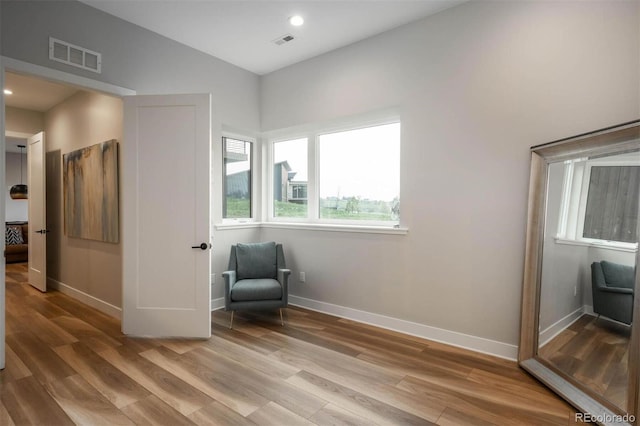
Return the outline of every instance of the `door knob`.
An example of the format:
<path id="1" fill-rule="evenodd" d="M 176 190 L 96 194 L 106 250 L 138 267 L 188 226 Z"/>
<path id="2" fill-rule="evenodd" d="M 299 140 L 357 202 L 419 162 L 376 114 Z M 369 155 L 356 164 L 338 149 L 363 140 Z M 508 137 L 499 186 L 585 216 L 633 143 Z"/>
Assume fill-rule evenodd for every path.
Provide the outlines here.
<path id="1" fill-rule="evenodd" d="M 204 251 L 205 250 L 209 249 L 211 246 L 211 244 L 208 244 L 204 242 L 197 246 L 193 246 L 190 248 L 196 249 L 198 248 Z"/>
<path id="2" fill-rule="evenodd" d="M 42 229 L 34 232 L 41 234 L 45 234 L 51 231 L 48 230 L 46 229 Z"/>

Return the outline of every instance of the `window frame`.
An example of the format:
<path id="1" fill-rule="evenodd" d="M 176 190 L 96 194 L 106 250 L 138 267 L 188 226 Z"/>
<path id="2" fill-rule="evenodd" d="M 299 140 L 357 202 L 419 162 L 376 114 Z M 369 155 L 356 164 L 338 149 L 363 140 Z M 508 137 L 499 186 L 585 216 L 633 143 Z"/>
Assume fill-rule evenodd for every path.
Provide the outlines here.
<path id="1" fill-rule="evenodd" d="M 231 225 L 236 224 L 252 223 L 257 221 L 258 211 L 257 209 L 256 194 L 259 188 L 257 188 L 255 175 L 257 162 L 256 155 L 258 148 L 256 138 L 240 134 L 223 131 L 220 139 L 221 143 L 222 161 L 222 189 L 221 218 L 222 224 L 227 224 Z M 250 195 L 249 199 L 250 211 L 250 218 L 225 218 L 224 206 L 226 195 L 226 168 L 224 163 L 225 159 L 226 145 L 226 139 L 231 139 L 236 140 L 250 144 L 250 155 L 249 164 L 250 168 L 249 181 L 249 187 Z"/>
<path id="2" fill-rule="evenodd" d="M 640 160 L 633 160 L 629 158 L 610 159 L 606 158 L 591 159 L 587 158 L 565 161 L 563 185 L 563 191 L 558 229 L 556 240 L 561 243 L 601 246 L 600 247 L 634 252 L 638 251 L 638 243 L 631 243 L 611 240 L 597 239 L 584 237 L 584 226 L 586 214 L 586 210 L 592 167 L 629 166 L 640 166 Z"/>
<path id="3" fill-rule="evenodd" d="M 380 221 L 320 218 L 319 174 L 320 166 L 320 136 L 335 133 L 351 131 L 392 124 L 400 124 L 399 145 L 401 162 L 402 142 L 402 122 L 397 112 L 386 113 L 369 115 L 358 118 L 351 118 L 335 122 L 305 126 L 301 129 L 278 131 L 266 135 L 267 155 L 267 180 L 268 184 L 267 199 L 267 210 L 266 221 L 274 223 L 285 223 L 343 227 L 347 226 L 361 228 L 401 229 L 401 217 L 396 221 Z M 273 170 L 274 160 L 274 147 L 276 143 L 299 139 L 307 138 L 307 168 L 308 172 L 307 189 L 307 218 L 277 217 L 274 213 L 274 174 Z M 401 193 L 402 183 L 400 166 L 399 171 L 399 178 L 400 186 L 398 195 L 401 201 Z"/>

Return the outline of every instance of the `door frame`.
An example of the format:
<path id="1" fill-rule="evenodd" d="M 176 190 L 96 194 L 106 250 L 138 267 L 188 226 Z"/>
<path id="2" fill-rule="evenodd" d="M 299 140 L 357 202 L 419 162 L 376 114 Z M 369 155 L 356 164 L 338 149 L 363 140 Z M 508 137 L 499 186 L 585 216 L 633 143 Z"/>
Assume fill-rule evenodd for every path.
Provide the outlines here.
<path id="1" fill-rule="evenodd" d="M 0 55 L 0 87 L 4 88 L 5 72 L 13 72 L 60 83 L 69 84 L 82 88 L 103 93 L 121 98 L 125 96 L 136 95 L 136 91 L 131 89 L 122 87 L 42 66 Z M 6 310 L 5 301 L 5 263 L 0 261 L 0 369 L 4 369 L 6 360 L 5 353 L 5 314 Z M 6 113 L 4 95 L 0 99 L 0 161 L 3 165 L 6 160 L 5 155 L 6 144 L 5 139 L 5 117 Z M 4 173 L 0 173 L 0 222 L 5 222 L 5 204 L 6 186 Z M 0 233 L 0 238 L 4 239 L 5 228 L 1 228 Z"/>

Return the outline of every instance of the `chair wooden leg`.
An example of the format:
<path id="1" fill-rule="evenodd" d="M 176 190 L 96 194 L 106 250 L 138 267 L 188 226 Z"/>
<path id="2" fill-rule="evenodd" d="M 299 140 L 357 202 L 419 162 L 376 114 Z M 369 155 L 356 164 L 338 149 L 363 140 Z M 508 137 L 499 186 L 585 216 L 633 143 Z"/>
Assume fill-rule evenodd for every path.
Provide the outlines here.
<path id="1" fill-rule="evenodd" d="M 232 329 L 233 324 L 234 312 L 236 311 L 231 311 L 231 316 L 229 329 Z"/>
<path id="2" fill-rule="evenodd" d="M 284 322 L 283 317 L 282 308 L 280 308 L 279 312 L 280 310 L 281 325 L 284 326 Z"/>

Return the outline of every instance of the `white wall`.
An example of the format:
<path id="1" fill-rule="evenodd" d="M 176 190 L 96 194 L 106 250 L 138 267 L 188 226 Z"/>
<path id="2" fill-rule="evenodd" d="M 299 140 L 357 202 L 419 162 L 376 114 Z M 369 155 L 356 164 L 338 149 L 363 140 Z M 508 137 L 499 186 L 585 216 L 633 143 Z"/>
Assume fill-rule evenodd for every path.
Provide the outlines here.
<path id="1" fill-rule="evenodd" d="M 330 232 L 263 229 L 261 239 L 284 241 L 294 268 L 291 294 L 515 345 L 518 339 L 523 262 L 530 146 L 639 118 L 640 102 L 638 90 L 640 13 L 638 2 L 470 2 L 417 22 L 262 77 L 261 115 L 263 132 L 397 106 L 402 120 L 401 224 L 409 228 L 408 236 L 348 234 Z M 307 272 L 307 284 L 295 283 L 299 269 Z"/>
<path id="2" fill-rule="evenodd" d="M 14 200 L 10 198 L 9 191 L 10 187 L 21 182 L 21 157 L 22 159 L 22 183 L 27 185 L 27 155 L 16 153 L 6 153 L 6 165 L 5 174 L 6 178 L 5 211 L 5 221 L 28 221 L 28 200 Z"/>

